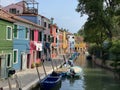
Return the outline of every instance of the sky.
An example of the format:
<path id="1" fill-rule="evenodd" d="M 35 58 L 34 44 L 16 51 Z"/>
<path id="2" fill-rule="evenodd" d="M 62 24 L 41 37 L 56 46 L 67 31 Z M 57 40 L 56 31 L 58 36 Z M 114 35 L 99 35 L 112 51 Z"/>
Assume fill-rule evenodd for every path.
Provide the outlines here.
<path id="1" fill-rule="evenodd" d="M 73 33 L 77 33 L 78 30 L 83 26 L 87 19 L 87 16 L 80 17 L 80 13 L 76 12 L 75 10 L 78 4 L 78 0 L 36 0 L 39 4 L 39 14 L 40 14 L 50 19 L 52 16 L 54 19 L 54 23 L 56 23 L 59 28 L 63 28 L 69 30 L 69 32 Z M 0 0 L 0 4 L 3 6 L 10 5 L 8 4 L 15 3 L 20 1 L 22 0 Z"/>

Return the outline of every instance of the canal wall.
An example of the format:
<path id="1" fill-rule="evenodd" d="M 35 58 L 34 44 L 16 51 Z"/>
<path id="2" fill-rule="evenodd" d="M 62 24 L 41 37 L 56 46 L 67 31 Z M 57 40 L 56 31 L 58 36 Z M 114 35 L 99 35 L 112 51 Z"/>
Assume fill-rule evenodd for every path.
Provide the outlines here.
<path id="1" fill-rule="evenodd" d="M 93 56 L 92 62 L 96 64 L 98 66 L 105 69 L 110 71 L 114 73 L 115 78 L 116 78 L 120 79 L 120 72 L 117 72 L 113 69 L 115 68 L 110 65 L 112 62 L 113 61 L 108 60 L 107 59 L 105 64 L 104 65 L 101 59 L 97 58 L 94 58 Z"/>
<path id="2" fill-rule="evenodd" d="M 29 90 L 33 87 L 37 85 L 39 82 L 38 74 L 36 68 L 32 68 L 34 69 L 29 69 L 22 71 L 16 73 L 16 74 L 18 77 L 17 81 L 18 81 L 16 84 L 16 80 L 14 76 L 13 76 L 10 78 L 9 78 L 11 89 L 9 88 L 8 79 L 0 80 L 0 89 L 2 86 L 3 90 Z M 51 65 L 51 61 L 46 61 L 44 62 L 46 73 L 49 74 L 53 71 L 53 69 Z M 63 64 L 64 60 L 62 59 L 56 59 L 58 60 L 53 60 L 53 63 L 54 69 L 58 68 L 62 65 L 60 64 Z M 38 70 L 40 74 L 40 79 L 43 79 L 45 76 L 44 69 L 43 71 L 43 66 L 39 66 L 41 67 L 38 67 Z M 18 85 L 19 83 L 19 87 Z"/>

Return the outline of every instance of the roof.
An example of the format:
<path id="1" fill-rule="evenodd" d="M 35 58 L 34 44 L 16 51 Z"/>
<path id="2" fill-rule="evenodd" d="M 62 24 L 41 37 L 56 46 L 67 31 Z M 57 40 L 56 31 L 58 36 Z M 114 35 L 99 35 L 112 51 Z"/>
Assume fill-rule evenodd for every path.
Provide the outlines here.
<path id="1" fill-rule="evenodd" d="M 10 17 L 12 16 L 8 15 L 10 14 L 5 11 L 1 9 L 0 10 L 0 18 L 11 22 L 16 22 Z"/>
<path id="2" fill-rule="evenodd" d="M 5 11 L 1 9 L 0 10 L 0 18 L 4 19 L 8 21 L 15 22 L 19 21 L 25 23 L 32 25 L 39 28 L 45 29 L 45 28 L 41 26 L 27 20 L 20 17 L 14 15 Z"/>

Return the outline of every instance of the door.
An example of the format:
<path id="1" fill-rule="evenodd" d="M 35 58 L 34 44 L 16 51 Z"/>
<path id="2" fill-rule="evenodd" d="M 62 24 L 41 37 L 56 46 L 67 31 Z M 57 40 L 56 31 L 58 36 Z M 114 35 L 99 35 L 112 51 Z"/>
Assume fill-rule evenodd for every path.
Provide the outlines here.
<path id="1" fill-rule="evenodd" d="M 21 56 L 21 70 L 25 70 L 27 67 L 27 54 L 26 53 L 22 53 Z"/>
<path id="2" fill-rule="evenodd" d="M 6 64 L 5 61 L 6 63 L 5 55 L 3 56 L 4 55 L 0 56 L 0 78 L 6 78 L 7 76 L 6 68 Z"/>
<path id="3" fill-rule="evenodd" d="M 30 54 L 27 54 L 27 68 L 30 68 Z"/>

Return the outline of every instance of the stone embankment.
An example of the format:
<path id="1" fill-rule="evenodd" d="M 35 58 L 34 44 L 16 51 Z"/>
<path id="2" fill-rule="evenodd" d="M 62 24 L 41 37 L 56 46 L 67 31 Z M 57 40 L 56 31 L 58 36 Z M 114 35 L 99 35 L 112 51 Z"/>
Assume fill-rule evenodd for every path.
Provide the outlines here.
<path id="1" fill-rule="evenodd" d="M 19 79 L 15 79 L 15 75 L 12 77 L 8 79 L 6 79 L 0 80 L 0 90 L 10 90 L 9 85 L 10 83 L 11 89 L 12 90 L 31 90 L 29 89 L 36 86 L 34 85 L 37 85 L 39 81 L 38 73 L 36 69 L 37 68 L 32 68 L 34 69 L 29 69 L 17 72 L 16 74 L 18 78 Z M 52 66 L 51 61 L 45 61 L 44 63 L 45 69 L 47 74 L 49 74 L 53 71 L 53 67 Z M 63 58 L 59 59 L 61 58 L 54 60 L 53 59 L 53 63 L 54 69 L 55 69 L 61 65 L 64 61 Z M 45 77 L 45 73 L 42 64 L 39 68 L 38 66 L 38 70 L 40 75 L 40 79 L 43 79 Z"/>

